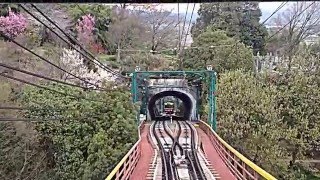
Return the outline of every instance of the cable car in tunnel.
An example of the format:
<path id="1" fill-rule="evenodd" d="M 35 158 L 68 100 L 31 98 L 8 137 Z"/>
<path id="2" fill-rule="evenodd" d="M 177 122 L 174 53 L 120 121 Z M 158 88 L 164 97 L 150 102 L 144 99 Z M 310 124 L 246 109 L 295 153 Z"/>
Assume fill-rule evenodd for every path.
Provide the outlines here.
<path id="1" fill-rule="evenodd" d="M 168 101 L 164 103 L 164 110 L 165 114 L 170 115 L 174 114 L 174 103 L 170 101 Z"/>

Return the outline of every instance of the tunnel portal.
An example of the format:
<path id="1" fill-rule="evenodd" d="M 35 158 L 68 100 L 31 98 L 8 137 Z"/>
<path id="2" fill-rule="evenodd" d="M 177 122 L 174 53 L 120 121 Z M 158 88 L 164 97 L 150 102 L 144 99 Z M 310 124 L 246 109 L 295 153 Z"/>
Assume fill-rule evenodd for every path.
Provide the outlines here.
<path id="1" fill-rule="evenodd" d="M 185 93 L 178 91 L 171 90 L 167 91 L 163 91 L 156 94 L 152 96 L 149 100 L 148 105 L 148 109 L 150 117 L 152 120 L 156 120 L 160 118 L 161 117 L 156 116 L 156 114 L 154 108 L 156 105 L 156 101 L 161 98 L 169 96 L 173 96 L 181 100 L 183 104 L 184 109 L 184 113 L 182 119 L 185 120 L 190 120 L 193 108 L 193 103 L 190 97 Z"/>

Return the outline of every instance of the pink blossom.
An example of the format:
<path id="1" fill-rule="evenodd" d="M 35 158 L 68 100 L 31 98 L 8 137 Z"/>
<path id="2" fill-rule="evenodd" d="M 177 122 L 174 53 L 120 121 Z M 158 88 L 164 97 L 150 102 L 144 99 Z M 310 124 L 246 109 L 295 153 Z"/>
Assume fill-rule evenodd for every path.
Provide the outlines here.
<path id="1" fill-rule="evenodd" d="M 9 11 L 9 15 L 7 16 L 0 16 L 0 31 L 10 38 L 13 38 L 25 31 L 25 30 L 27 26 L 27 21 L 25 17 L 22 16 L 24 15 L 14 13 L 10 9 Z"/>
<path id="2" fill-rule="evenodd" d="M 78 23 L 76 27 L 78 33 L 78 37 L 80 41 L 87 45 L 91 44 L 93 41 L 93 32 L 95 24 L 95 18 L 93 16 L 89 15 L 84 15 L 86 16 L 82 16 L 82 20 L 78 20 Z"/>
<path id="3" fill-rule="evenodd" d="M 95 23 L 95 18 L 93 16 L 89 15 L 84 15 L 83 17 L 82 15 L 82 20 L 78 20 L 78 24 L 77 28 L 78 32 L 84 33 L 91 34 L 94 29 Z"/>
<path id="4" fill-rule="evenodd" d="M 82 43 L 88 48 L 96 53 L 102 53 L 105 51 L 102 46 L 103 45 L 95 43 L 94 35 L 93 32 L 95 25 L 95 19 L 93 16 L 89 15 L 86 15 L 82 16 L 81 20 L 79 19 L 76 27 L 78 34 L 78 40 Z"/>

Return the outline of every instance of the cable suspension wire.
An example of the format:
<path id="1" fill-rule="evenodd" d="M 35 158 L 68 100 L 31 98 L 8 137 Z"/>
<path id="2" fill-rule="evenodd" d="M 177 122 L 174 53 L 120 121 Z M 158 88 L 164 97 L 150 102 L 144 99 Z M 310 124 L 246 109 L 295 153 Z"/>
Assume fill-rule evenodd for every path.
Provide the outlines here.
<path id="1" fill-rule="evenodd" d="M 81 86 L 74 84 L 66 82 L 56 79 L 55 79 L 41 75 L 27 71 L 14 67 L 7 65 L 3 63 L 0 63 L 0 66 L 13 70 L 26 74 L 37 77 L 51 81 L 66 85 L 67 85 L 80 88 L 83 89 L 87 89 L 98 90 L 96 89 L 90 88 Z M 107 91 L 106 89 L 101 88 L 102 90 Z"/>
<path id="2" fill-rule="evenodd" d="M 294 20 L 300 16 L 300 15 L 314 4 L 315 4 L 316 1 L 312 1 L 314 2 L 312 3 L 304 9 L 296 16 L 293 18 L 286 24 L 271 36 L 266 40 L 266 42 L 270 41 L 273 37 L 279 33 L 287 26 Z"/>
<path id="3" fill-rule="evenodd" d="M 58 69 L 66 73 L 71 76 L 76 78 L 86 83 L 86 84 L 90 84 L 91 85 L 96 86 L 96 84 L 94 84 L 82 78 L 67 71 L 59 66 L 55 64 L 43 57 L 39 55 L 33 51 L 22 45 L 13 39 L 9 37 L 2 32 L 0 30 L 0 36 L 1 36 L 6 39 L 12 42 L 23 49 L 36 56 L 42 60 L 53 66 Z"/>
<path id="4" fill-rule="evenodd" d="M 98 60 L 89 52 L 85 50 L 91 57 L 89 57 L 75 46 L 71 43 L 56 32 L 50 27 L 43 22 L 37 17 L 23 6 L 20 3 L 19 5 L 20 7 L 35 19 L 47 28 L 65 42 L 82 55 L 87 58 L 87 59 L 100 67 L 113 75 L 124 78 L 127 78 L 125 77 L 124 77 L 120 74 L 115 72 L 109 68 L 105 66 Z M 72 40 L 74 40 L 72 37 L 71 37 L 66 33 L 54 22 L 49 18 L 40 10 L 35 6 L 33 7 L 50 22 L 53 24 L 69 38 Z M 81 49 L 85 49 L 80 45 L 82 44 L 78 43 L 76 40 L 74 41 Z"/>
<path id="5" fill-rule="evenodd" d="M 191 18 L 190 18 L 187 30 L 184 42 L 183 47 L 185 47 L 186 43 L 187 36 L 188 36 L 191 24 L 192 18 L 194 13 L 195 5 L 197 4 L 194 3 L 192 11 Z"/>
<path id="6" fill-rule="evenodd" d="M 106 66 L 97 59 L 96 58 L 92 53 L 84 48 L 81 44 L 75 37 L 71 37 L 70 34 L 66 33 L 58 24 L 43 13 L 38 7 L 33 4 L 30 5 L 37 10 L 40 14 L 57 28 L 67 37 L 71 40 L 76 44 L 91 57 L 92 62 L 99 66 L 103 69 L 119 77 L 121 77 L 123 76 L 119 73 Z M 53 31 L 52 28 L 48 28 L 52 31 Z M 68 44 L 70 45 L 69 42 Z M 96 64 L 97 63 L 99 64 Z"/>
<path id="7" fill-rule="evenodd" d="M 0 122 L 18 122 L 16 121 L 23 122 L 34 122 L 49 121 L 53 121 L 68 120 L 65 118 L 42 118 L 44 119 L 40 118 L 42 119 L 38 118 L 20 118 L 4 117 L 0 117 Z"/>
<path id="8" fill-rule="evenodd" d="M 181 47 L 181 40 L 183 39 L 183 35 L 185 31 L 185 25 L 188 11 L 189 3 L 187 3 L 186 13 L 185 14 L 184 21 L 183 25 L 182 30 L 180 41 L 179 42 Z"/>
<path id="9" fill-rule="evenodd" d="M 62 108 L 43 108 L 27 107 L 11 106 L 7 106 L 1 105 L 0 108 L 0 110 L 15 110 L 19 111 L 28 110 L 44 110 L 59 111 L 77 111 L 80 109 L 74 109 L 64 108 L 66 107 Z M 96 109 L 87 108 L 89 109 L 85 109 L 88 110 L 94 110 Z M 39 103 L 39 104 L 36 105 L 42 106 L 43 105 Z"/>
<path id="10" fill-rule="evenodd" d="M 123 49 L 120 51 L 131 52 L 147 52 L 160 53 L 169 51 L 173 51 L 176 49 L 172 48 L 174 49 L 166 49 L 158 51 L 143 50 L 135 49 L 126 49 L 128 50 Z M 221 44 L 223 45 L 218 45 L 204 46 L 184 47 L 184 49 L 205 49 L 219 47 L 226 47 L 233 46 L 235 45 L 224 44 L 226 45 Z"/>
<path id="11" fill-rule="evenodd" d="M 95 102 L 102 102 L 106 103 L 103 101 L 95 100 L 87 98 L 74 95 L 65 93 L 63 92 L 58 91 L 54 89 L 48 88 L 49 87 L 39 85 L 28 81 L 24 80 L 11 76 L 7 75 L 3 72 L 1 72 L 0 75 L 1 76 L 5 77 L 9 79 L 16 80 L 14 81 L 22 82 L 22 83 L 37 87 L 38 88 L 44 89 L 52 92 L 66 96 L 69 96 L 76 99 L 83 99 Z"/>
<path id="12" fill-rule="evenodd" d="M 40 14 L 57 28 L 67 37 L 73 41 L 75 43 L 92 58 L 97 61 L 100 65 L 100 67 L 109 72 L 120 77 L 122 76 L 121 74 L 117 72 L 106 66 L 97 59 L 96 58 L 92 53 L 84 48 L 81 44 L 75 37 L 71 37 L 70 34 L 66 33 L 59 25 L 47 16 L 37 7 L 33 4 L 30 5 L 37 10 Z M 52 30 L 51 28 L 50 30 Z"/>
<path id="13" fill-rule="evenodd" d="M 80 117 L 74 118 L 76 117 L 68 118 L 22 118 L 6 117 L 0 117 L 0 122 L 14 122 L 18 121 L 23 122 L 36 122 L 53 121 L 58 121 L 71 120 L 75 120 L 77 121 L 86 119 L 88 118 Z"/>
<path id="14" fill-rule="evenodd" d="M 178 53 L 180 51 L 180 47 L 181 43 L 180 44 L 181 40 L 180 38 L 181 36 L 181 32 L 180 27 L 181 29 L 180 24 L 180 5 L 179 7 L 180 4 L 178 0 L 178 22 L 179 28 L 178 26 L 179 31 L 178 42 L 179 40 L 178 47 Z"/>
<path id="15" fill-rule="evenodd" d="M 278 8 L 267 18 L 260 24 L 263 25 L 275 14 L 286 5 L 289 1 L 285 1 L 287 2 L 282 2 L 282 4 L 278 6 Z"/>

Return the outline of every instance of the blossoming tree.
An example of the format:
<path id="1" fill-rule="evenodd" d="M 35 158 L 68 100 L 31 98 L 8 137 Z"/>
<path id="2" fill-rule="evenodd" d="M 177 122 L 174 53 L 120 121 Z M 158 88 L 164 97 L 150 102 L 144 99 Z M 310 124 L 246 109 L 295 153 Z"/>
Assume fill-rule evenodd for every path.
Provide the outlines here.
<path id="1" fill-rule="evenodd" d="M 15 37 L 24 32 L 27 26 L 27 20 L 22 14 L 16 13 L 15 13 L 9 9 L 9 13 L 8 16 L 0 16 L 0 32 L 7 36 L 11 38 L 15 38 Z"/>

